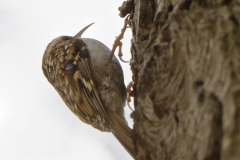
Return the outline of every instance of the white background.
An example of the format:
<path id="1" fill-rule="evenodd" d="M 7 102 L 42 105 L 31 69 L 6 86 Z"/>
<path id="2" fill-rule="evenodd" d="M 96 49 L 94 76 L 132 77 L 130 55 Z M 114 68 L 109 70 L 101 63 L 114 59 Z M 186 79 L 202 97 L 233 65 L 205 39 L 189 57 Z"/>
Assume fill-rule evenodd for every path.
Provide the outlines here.
<path id="1" fill-rule="evenodd" d="M 70 112 L 51 85 L 48 83 L 41 70 L 42 56 L 47 45 L 51 40 L 59 36 L 64 35 L 72 36 L 88 24 L 95 22 L 82 36 L 99 40 L 111 48 L 116 36 L 120 33 L 124 20 L 117 15 L 119 14 L 118 7 L 122 5 L 123 0 L 74 0 L 17 0 L 13 1 L 9 0 L 0 0 L 0 160 L 93 160 L 97 159 L 102 160 L 126 160 L 131 158 L 111 133 L 103 133 L 98 131 L 83 123 Z M 130 59 L 130 41 L 131 33 L 129 28 L 123 39 L 123 51 L 125 60 Z M 125 76 L 125 85 L 131 80 L 131 75 L 129 71 L 129 64 L 122 64 Z M 130 125 L 132 125 L 129 115 L 131 111 L 126 106 L 125 111 Z"/>

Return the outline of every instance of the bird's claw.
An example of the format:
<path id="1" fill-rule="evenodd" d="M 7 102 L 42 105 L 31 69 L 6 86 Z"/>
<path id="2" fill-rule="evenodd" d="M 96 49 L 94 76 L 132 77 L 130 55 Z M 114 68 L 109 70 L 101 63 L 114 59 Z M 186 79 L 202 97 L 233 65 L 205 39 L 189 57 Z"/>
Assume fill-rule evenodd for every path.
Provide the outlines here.
<path id="1" fill-rule="evenodd" d="M 132 13 L 128 15 L 125 19 L 123 29 L 122 27 L 120 35 L 115 39 L 112 49 L 112 50 L 109 57 L 109 62 L 111 62 L 112 58 L 117 47 L 119 47 L 119 50 L 118 55 L 121 61 L 125 63 L 129 63 L 129 61 L 126 61 L 122 59 L 122 54 L 123 56 L 121 49 L 122 51 L 122 44 L 121 40 L 123 39 L 123 36 L 125 32 L 128 27 L 128 24 L 127 26 L 129 19 L 130 21 L 130 17 L 132 20 L 133 15 Z"/>

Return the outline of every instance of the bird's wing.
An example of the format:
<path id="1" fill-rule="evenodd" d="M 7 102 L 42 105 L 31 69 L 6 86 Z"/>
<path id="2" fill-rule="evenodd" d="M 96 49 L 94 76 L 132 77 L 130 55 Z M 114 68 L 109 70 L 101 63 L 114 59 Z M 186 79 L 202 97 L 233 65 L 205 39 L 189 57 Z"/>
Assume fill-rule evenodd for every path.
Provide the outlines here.
<path id="1" fill-rule="evenodd" d="M 102 131 L 110 131 L 110 120 L 107 115 L 104 107 L 103 106 L 101 101 L 97 90 L 95 84 L 92 70 L 91 65 L 90 55 L 85 43 L 81 40 L 80 39 L 76 39 L 76 40 L 73 47 L 74 47 L 74 51 L 76 54 L 75 58 L 67 62 L 66 67 L 67 69 L 69 65 L 70 67 L 69 73 L 72 73 L 72 90 L 76 90 L 77 92 L 73 96 L 76 102 L 75 106 L 77 111 L 78 110 L 79 110 L 78 114 L 80 114 L 89 120 L 88 123 L 92 125 L 94 127 Z M 72 69 L 71 66 L 75 66 Z"/>

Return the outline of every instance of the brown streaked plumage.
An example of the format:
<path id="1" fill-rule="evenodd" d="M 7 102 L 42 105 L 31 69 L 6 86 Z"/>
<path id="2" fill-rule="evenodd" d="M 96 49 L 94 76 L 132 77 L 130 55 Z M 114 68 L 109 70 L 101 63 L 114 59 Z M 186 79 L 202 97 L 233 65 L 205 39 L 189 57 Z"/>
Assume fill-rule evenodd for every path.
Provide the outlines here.
<path id="1" fill-rule="evenodd" d="M 109 62 L 109 56 L 111 52 L 106 46 L 97 40 L 85 38 L 81 38 L 81 35 L 92 23 L 79 32 L 76 36 L 72 37 L 68 36 L 61 36 L 53 40 L 47 47 L 43 56 L 42 67 L 44 74 L 48 80 L 54 87 L 70 110 L 83 122 L 101 131 L 112 132 L 119 141 L 134 159 L 138 159 L 134 151 L 134 146 L 131 137 L 131 131 L 126 122 L 124 116 L 124 107 L 126 99 L 126 89 L 124 84 L 122 68 L 114 55 L 111 62 Z"/>

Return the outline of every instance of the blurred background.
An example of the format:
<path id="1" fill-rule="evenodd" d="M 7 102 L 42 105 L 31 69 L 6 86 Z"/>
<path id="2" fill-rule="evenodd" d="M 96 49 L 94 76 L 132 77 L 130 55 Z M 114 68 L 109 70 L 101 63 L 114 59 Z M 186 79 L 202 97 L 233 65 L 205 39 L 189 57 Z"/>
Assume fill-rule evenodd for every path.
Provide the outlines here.
<path id="1" fill-rule="evenodd" d="M 20 0 L 14 1 L 0 0 L 0 106 L 0 160 L 7 160 L 92 160 L 96 159 L 105 160 L 123 160 L 132 159 L 111 133 L 104 133 L 94 129 L 92 127 L 82 123 L 65 105 L 58 94 L 45 78 L 41 70 L 42 56 L 47 45 L 52 39 L 62 35 L 66 35 L 73 36 L 84 27 L 90 23 L 95 22 L 83 35 L 82 37 L 94 38 L 102 42 L 111 49 L 116 36 L 118 36 L 123 26 L 124 20 L 118 16 L 119 12 L 118 7 L 122 5 L 123 0 L 106 0 L 102 1 L 92 0 L 85 1 L 65 0 Z M 123 42 L 123 57 L 126 61 L 130 59 L 130 46 L 131 30 L 127 28 Z M 129 70 L 129 64 L 122 64 L 124 72 L 126 86 L 131 80 L 131 74 Z M 130 126 L 132 126 L 132 120 L 130 117 L 131 110 L 127 107 L 125 107 L 126 116 Z"/>

